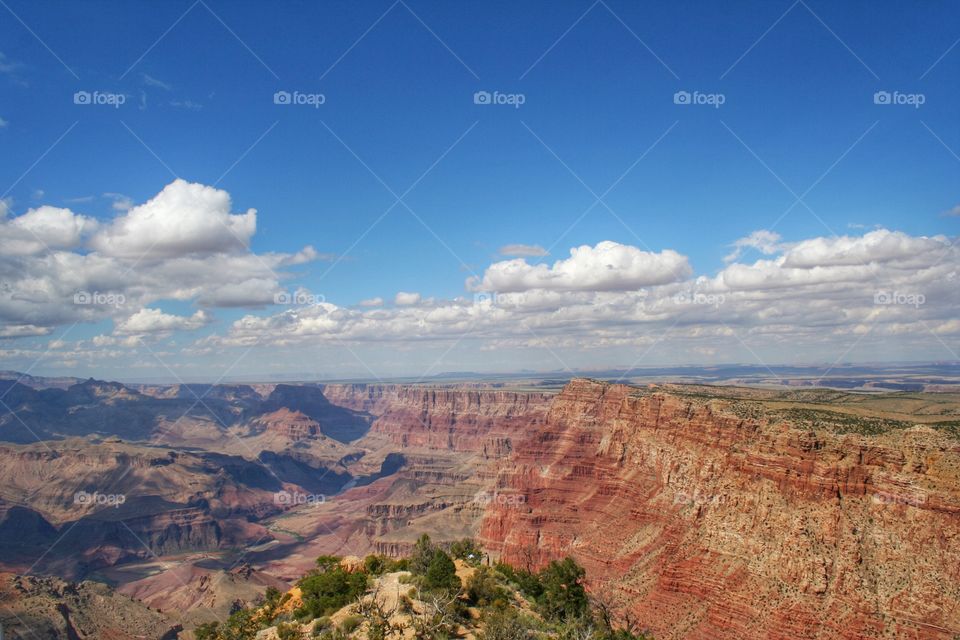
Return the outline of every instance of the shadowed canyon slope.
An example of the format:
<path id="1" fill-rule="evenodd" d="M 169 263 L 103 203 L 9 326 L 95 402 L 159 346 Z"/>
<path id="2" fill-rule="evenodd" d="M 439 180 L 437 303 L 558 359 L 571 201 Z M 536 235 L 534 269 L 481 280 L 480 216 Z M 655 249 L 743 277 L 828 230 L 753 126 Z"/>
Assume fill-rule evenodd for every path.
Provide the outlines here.
<path id="1" fill-rule="evenodd" d="M 0 445 L 0 563 L 9 570 L 105 579 L 156 608 L 189 612 L 187 623 L 226 613 L 234 600 L 247 601 L 266 585 L 281 586 L 308 570 L 317 555 L 406 554 L 422 531 L 441 541 L 474 535 L 495 554 L 531 568 L 570 553 L 587 567 L 595 593 L 638 617 L 656 638 L 788 638 L 885 637 L 951 638 L 960 631 L 960 402 L 950 394 L 856 394 L 817 389 L 779 392 L 740 388 L 673 385 L 639 388 L 578 379 L 556 394 L 467 385 L 188 385 L 134 388 L 93 381 L 35 389 L 16 384 L 7 395 L 25 421 L 0 424 L 13 441 L 25 441 L 25 425 L 45 436 L 45 443 Z M 123 505 L 76 504 L 77 491 L 124 494 Z M 308 504 L 276 496 L 318 496 Z"/>

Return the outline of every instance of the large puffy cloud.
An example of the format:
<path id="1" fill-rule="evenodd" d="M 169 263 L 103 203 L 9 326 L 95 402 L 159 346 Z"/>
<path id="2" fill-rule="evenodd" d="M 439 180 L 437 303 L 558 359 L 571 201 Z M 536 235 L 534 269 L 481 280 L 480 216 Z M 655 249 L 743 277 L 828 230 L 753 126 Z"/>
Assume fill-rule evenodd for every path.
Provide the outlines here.
<path id="1" fill-rule="evenodd" d="M 152 316 L 138 314 L 150 304 L 164 300 L 192 302 L 205 307 L 260 307 L 272 304 L 287 274 L 281 270 L 321 258 L 311 246 L 294 253 L 253 253 L 247 248 L 256 226 L 255 211 L 232 215 L 229 193 L 208 186 L 177 180 L 163 189 L 157 196 L 104 224 L 66 209 L 43 206 L 14 217 L 0 214 L 0 337 L 45 335 L 58 325 L 113 319 L 118 330 L 128 330 Z M 170 330 L 190 330 L 202 325 L 195 321 L 172 323 Z"/>
<path id="2" fill-rule="evenodd" d="M 873 263 L 887 263 L 893 261 L 906 261 L 910 264 L 922 265 L 925 260 L 924 254 L 931 252 L 941 252 L 948 243 L 944 236 L 928 237 L 918 237 L 910 236 L 902 232 L 880 229 L 859 237 L 846 236 L 830 238 L 817 238 L 798 243 L 785 254 L 783 265 L 789 268 L 809 268 L 840 266 L 861 266 Z M 917 260 L 911 261 L 914 256 Z"/>
<path id="3" fill-rule="evenodd" d="M 684 279 L 690 275 L 691 269 L 686 257 L 672 250 L 655 253 L 610 241 L 603 241 L 594 246 L 584 245 L 570 250 L 570 258 L 556 261 L 552 266 L 541 264 L 530 265 L 524 258 L 498 262 L 488 267 L 482 278 L 468 279 L 468 288 L 475 291 L 513 292 L 535 290 L 572 291 L 599 291 L 634 290 L 646 286 L 664 284 Z"/>
<path id="4" fill-rule="evenodd" d="M 91 247 L 105 255 L 129 258 L 164 258 L 199 253 L 204 254 L 234 250 L 247 247 L 256 229 L 256 210 L 250 208 L 245 214 L 230 214 L 231 199 L 226 191 L 177 179 L 146 203 L 132 208 L 92 238 Z"/>
<path id="5" fill-rule="evenodd" d="M 4 254 L 20 256 L 39 254 L 51 249 L 73 248 L 79 245 L 83 237 L 97 227 L 96 221 L 89 217 L 75 214 L 68 209 L 45 206 L 41 206 L 13 219 L 3 221 L 0 225 L 0 243 L 2 243 Z M 5 217 L 9 205 L 5 205 L 4 210 L 0 212 L 0 218 Z"/>
<path id="6" fill-rule="evenodd" d="M 901 232 L 880 229 L 861 236 L 849 236 L 809 239 L 784 248 L 783 254 L 774 259 L 758 261 L 752 264 L 735 263 L 723 270 L 717 278 L 719 286 L 731 290 L 746 290 L 829 285 L 837 292 L 843 284 L 883 286 L 893 281 L 918 282 L 927 280 L 929 275 L 922 272 L 927 269 L 955 268 L 955 249 L 945 236 L 926 237 L 910 236 Z"/>

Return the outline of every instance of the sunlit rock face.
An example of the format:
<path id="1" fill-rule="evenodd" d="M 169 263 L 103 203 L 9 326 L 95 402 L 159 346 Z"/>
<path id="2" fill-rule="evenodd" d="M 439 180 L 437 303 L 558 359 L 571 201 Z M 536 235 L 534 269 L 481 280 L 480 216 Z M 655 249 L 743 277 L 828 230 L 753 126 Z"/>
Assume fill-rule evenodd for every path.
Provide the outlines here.
<path id="1" fill-rule="evenodd" d="M 638 394 L 635 388 L 575 379 L 552 401 L 545 423 L 516 445 L 512 457 L 503 464 L 481 528 L 482 541 L 513 563 L 538 566 L 550 559 L 572 555 L 585 565 L 597 589 L 638 618 L 658 638 L 849 638 L 872 637 L 954 638 L 960 628 L 960 446 L 946 435 L 923 426 L 871 437 L 808 431 L 759 417 L 739 417 L 718 400 L 696 400 L 658 392 Z"/>

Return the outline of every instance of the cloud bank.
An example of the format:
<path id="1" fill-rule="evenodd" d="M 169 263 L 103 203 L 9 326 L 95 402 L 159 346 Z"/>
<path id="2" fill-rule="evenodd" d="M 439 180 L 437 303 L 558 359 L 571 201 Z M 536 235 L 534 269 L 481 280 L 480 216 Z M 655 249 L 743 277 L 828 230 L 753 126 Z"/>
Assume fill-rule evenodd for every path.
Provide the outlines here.
<path id="1" fill-rule="evenodd" d="M 115 358 L 146 340 L 182 335 L 191 343 L 172 357 L 190 357 L 250 346 L 307 348 L 340 345 L 453 345 L 465 341 L 478 350 L 541 348 L 593 349 L 647 346 L 662 342 L 692 358 L 715 353 L 725 344 L 759 345 L 796 353 L 812 347 L 839 356 L 864 337 L 895 340 L 908 360 L 913 344 L 942 345 L 943 359 L 950 359 L 960 337 L 960 250 L 948 236 L 917 236 L 886 228 L 837 237 L 817 237 L 788 241 L 766 229 L 730 243 L 733 249 L 717 272 L 697 274 L 680 248 L 651 251 L 611 240 L 570 248 L 567 257 L 542 263 L 545 252 L 531 244 L 503 247 L 510 259 L 495 261 L 465 283 L 463 295 L 453 298 L 433 298 L 428 292 L 388 291 L 364 300 L 333 301 L 300 288 L 290 303 L 274 304 L 296 281 L 285 269 L 321 258 L 311 246 L 294 253 L 254 253 L 249 249 L 258 223 L 255 209 L 235 213 L 227 191 L 177 179 L 145 202 L 120 209 L 112 220 L 100 221 L 69 209 L 41 205 L 15 216 L 5 207 L 0 212 L 0 337 L 9 341 L 48 334 L 56 327 L 111 320 L 114 329 L 83 344 L 50 343 L 53 350 Z M 245 308 L 238 318 L 224 321 L 216 309 Z M 172 313 L 163 303 L 194 306 L 187 312 Z M 0 352 L 6 358 L 26 353 L 12 347 Z"/>

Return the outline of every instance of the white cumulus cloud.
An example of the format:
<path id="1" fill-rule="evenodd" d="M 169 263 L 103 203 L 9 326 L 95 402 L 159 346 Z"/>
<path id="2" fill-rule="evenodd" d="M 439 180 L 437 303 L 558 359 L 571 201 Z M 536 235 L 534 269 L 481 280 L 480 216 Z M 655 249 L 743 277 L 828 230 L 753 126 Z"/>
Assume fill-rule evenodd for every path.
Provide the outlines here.
<path id="1" fill-rule="evenodd" d="M 603 241 L 594 246 L 585 245 L 570 249 L 570 258 L 556 261 L 552 266 L 541 264 L 531 265 L 521 258 L 495 263 L 489 266 L 481 279 L 472 278 L 468 280 L 468 288 L 475 291 L 493 291 L 512 292 L 542 289 L 560 291 L 600 291 L 633 290 L 647 286 L 664 284 L 681 280 L 689 276 L 692 270 L 686 257 L 670 249 L 655 253 L 610 241 Z"/>
<path id="2" fill-rule="evenodd" d="M 111 222 L 103 223 L 65 208 L 39 206 L 19 216 L 9 216 L 10 200 L 0 205 L 0 337 L 45 335 L 58 325 L 109 319 L 126 331 L 140 331 L 143 322 L 170 322 L 173 329 L 189 329 L 205 318 L 192 315 L 190 322 L 171 321 L 149 309 L 149 305 L 165 300 L 193 303 L 205 307 L 261 307 L 272 305 L 290 274 L 282 270 L 326 257 L 308 245 L 296 253 L 252 253 L 247 247 L 256 227 L 255 211 L 231 215 L 229 193 L 208 186 L 176 180 L 149 201 L 120 214 Z"/>
<path id="3" fill-rule="evenodd" d="M 231 198 L 225 190 L 177 179 L 148 202 L 134 207 L 116 219 L 92 238 L 91 247 L 105 255 L 129 258 L 167 258 L 196 254 L 208 254 L 242 250 L 246 248 L 256 229 L 256 210 L 250 209 L 244 214 L 231 214 Z"/>
<path id="4" fill-rule="evenodd" d="M 4 253 L 11 255 L 30 255 L 40 253 L 50 249 L 60 249 L 77 247 L 84 236 L 98 227 L 96 221 L 88 217 L 75 214 L 68 209 L 45 206 L 40 206 L 14 218 L 6 220 L 0 227 L 0 240 L 3 244 Z"/>
<path id="5" fill-rule="evenodd" d="M 190 316 L 180 316 L 163 312 L 159 309 L 151 308 L 143 308 L 118 324 L 115 331 L 118 335 L 131 334 L 145 334 L 178 330 L 196 330 L 208 324 L 212 319 L 210 315 L 202 309 Z"/>
<path id="6" fill-rule="evenodd" d="M 421 294 L 414 292 L 398 292 L 395 297 L 395 304 L 403 306 L 416 305 L 421 301 Z"/>

